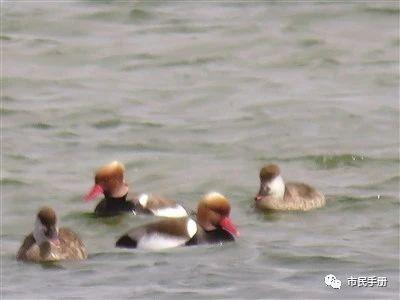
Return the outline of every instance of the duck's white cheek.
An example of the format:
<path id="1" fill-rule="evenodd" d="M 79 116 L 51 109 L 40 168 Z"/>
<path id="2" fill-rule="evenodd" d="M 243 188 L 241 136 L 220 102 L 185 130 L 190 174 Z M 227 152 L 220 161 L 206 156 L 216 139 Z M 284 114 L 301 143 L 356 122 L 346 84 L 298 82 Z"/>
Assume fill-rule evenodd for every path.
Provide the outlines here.
<path id="1" fill-rule="evenodd" d="M 137 248 L 138 247 L 139 248 L 153 250 L 158 250 L 163 249 L 172 248 L 184 245 L 187 240 L 188 239 L 184 238 L 177 237 L 161 234 L 150 234 L 142 237 L 138 242 Z"/>
<path id="2" fill-rule="evenodd" d="M 285 189 L 284 181 L 283 180 L 281 176 L 277 176 L 274 180 L 272 180 L 268 186 L 272 195 L 279 197 L 283 197 Z"/>
<path id="3" fill-rule="evenodd" d="M 36 243 L 40 245 L 43 242 L 47 240 L 47 238 L 44 233 L 46 229 L 41 223 L 38 218 L 35 223 L 34 232 L 33 230 L 33 235 L 35 239 Z"/>

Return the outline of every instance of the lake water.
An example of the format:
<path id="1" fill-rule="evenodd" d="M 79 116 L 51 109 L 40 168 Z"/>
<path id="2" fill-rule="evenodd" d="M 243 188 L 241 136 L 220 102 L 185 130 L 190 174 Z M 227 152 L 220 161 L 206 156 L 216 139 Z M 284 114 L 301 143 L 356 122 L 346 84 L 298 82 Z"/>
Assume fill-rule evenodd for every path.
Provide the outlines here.
<path id="1" fill-rule="evenodd" d="M 397 1 L 378 1 L 338 3 L 286 2 L 138 2 L 95 1 L 31 2 L 2 1 L 2 164 L 1 221 L 2 299 L 312 299 L 397 299 L 399 287 L 399 11 Z M 98 220 L 89 215 L 96 203 L 85 204 L 81 199 L 93 182 L 93 172 L 99 165 L 118 159 L 126 164 L 128 182 L 134 192 L 152 192 L 178 200 L 192 209 L 204 193 L 217 189 L 232 201 L 232 216 L 242 235 L 235 243 L 218 246 L 190 247 L 157 252 L 129 251 L 114 248 L 115 239 L 130 228 L 154 219 L 142 217 L 127 217 Z M 60 216 L 60 223 L 79 232 L 91 255 L 87 261 L 49 266 L 18 263 L 14 257 L 24 235 L 31 231 L 38 208 L 45 204 L 53 206 Z M 252 198 L 258 190 L 259 167 L 271 162 L 279 164 L 286 181 L 304 181 L 320 189 L 328 198 L 327 207 L 310 212 L 264 214 L 254 210 Z M 349 287 L 346 282 L 349 276 L 387 277 L 388 287 Z M 330 272 L 343 282 L 340 290 L 325 286 L 324 277 Z"/>

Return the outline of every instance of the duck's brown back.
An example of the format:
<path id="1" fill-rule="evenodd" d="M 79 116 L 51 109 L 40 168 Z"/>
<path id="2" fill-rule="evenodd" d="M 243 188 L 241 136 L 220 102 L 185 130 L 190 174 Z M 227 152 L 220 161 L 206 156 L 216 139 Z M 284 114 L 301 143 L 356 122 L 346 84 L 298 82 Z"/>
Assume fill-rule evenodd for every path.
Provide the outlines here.
<path id="1" fill-rule="evenodd" d="M 29 257 L 31 253 L 28 251 L 33 251 L 33 247 L 36 245 L 37 251 L 36 257 L 39 258 L 40 256 L 39 252 L 39 248 L 36 244 L 34 237 L 33 238 L 33 233 L 31 233 L 27 236 L 26 236 L 23 242 L 18 251 L 16 258 L 18 260 L 31 260 L 36 256 L 34 255 L 33 257 Z"/>
<path id="2" fill-rule="evenodd" d="M 306 184 L 302 183 L 287 183 L 285 186 L 285 191 L 283 199 L 271 196 L 267 196 L 263 199 L 256 203 L 257 207 L 264 210 L 279 210 L 284 211 L 295 210 L 306 211 L 324 206 L 326 201 L 324 196 L 319 192 L 312 187 Z"/>
<path id="3" fill-rule="evenodd" d="M 76 233 L 71 230 L 67 228 L 62 228 L 59 230 L 60 248 L 60 255 L 61 259 L 72 260 L 79 260 L 87 258 L 87 251 L 85 246 L 80 238 Z"/>
<path id="4" fill-rule="evenodd" d="M 160 197 L 161 196 L 151 195 L 147 203 L 146 208 L 152 211 L 153 210 L 162 209 L 170 206 L 174 206 L 177 204 L 176 201 Z"/>
<path id="5" fill-rule="evenodd" d="M 60 242 L 59 246 L 55 246 L 49 243 L 44 243 L 40 248 L 37 244 L 32 233 L 25 238 L 17 254 L 17 260 L 37 262 L 55 261 L 62 260 L 79 260 L 87 258 L 87 251 L 82 241 L 76 233 L 67 228 L 59 228 L 59 238 Z"/>
<path id="6" fill-rule="evenodd" d="M 286 186 L 283 202 L 288 208 L 288 210 L 301 210 L 305 211 L 321 207 L 325 205 L 325 197 L 319 192 L 312 187 L 303 183 L 287 183 Z"/>

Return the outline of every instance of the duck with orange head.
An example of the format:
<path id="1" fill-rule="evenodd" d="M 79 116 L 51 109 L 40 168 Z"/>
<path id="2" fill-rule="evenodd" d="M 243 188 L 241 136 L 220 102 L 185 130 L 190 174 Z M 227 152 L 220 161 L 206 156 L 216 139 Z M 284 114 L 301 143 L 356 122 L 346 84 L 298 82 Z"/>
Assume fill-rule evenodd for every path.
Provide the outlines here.
<path id="1" fill-rule="evenodd" d="M 101 167 L 96 171 L 95 178 L 95 184 L 84 198 L 86 202 L 96 199 L 99 196 L 104 195 L 104 197 L 97 205 L 94 212 L 97 216 L 102 217 L 116 216 L 123 213 L 140 214 L 149 214 L 166 217 L 182 217 L 188 215 L 187 211 L 179 204 L 176 201 L 153 195 L 147 194 L 142 194 L 138 196 L 134 196 L 128 200 L 128 195 L 129 189 L 128 185 L 125 181 L 125 166 L 118 161 L 114 161 Z"/>
<path id="2" fill-rule="evenodd" d="M 230 217 L 230 213 L 231 207 L 228 199 L 219 193 L 213 192 L 204 196 L 198 204 L 197 215 L 197 221 L 190 217 L 186 217 L 173 219 L 164 219 L 158 222 L 148 224 L 134 228 L 119 238 L 116 244 L 117 247 L 126 248 L 133 248 L 152 249 L 152 250 L 194 245 L 203 244 L 213 244 L 233 241 L 240 235 Z"/>

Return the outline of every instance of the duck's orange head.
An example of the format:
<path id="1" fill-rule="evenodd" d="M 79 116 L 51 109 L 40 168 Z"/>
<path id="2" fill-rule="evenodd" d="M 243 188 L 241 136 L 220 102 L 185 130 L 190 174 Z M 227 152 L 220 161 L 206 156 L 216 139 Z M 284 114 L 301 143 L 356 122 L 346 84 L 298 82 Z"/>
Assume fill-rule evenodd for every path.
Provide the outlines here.
<path id="1" fill-rule="evenodd" d="M 85 201 L 89 201 L 94 199 L 99 195 L 103 194 L 107 197 L 111 197 L 116 198 L 124 196 L 128 191 L 128 187 L 124 180 L 125 168 L 123 164 L 117 161 L 115 161 L 103 166 L 96 171 L 95 178 L 95 183 L 88 194 L 84 197 Z"/>
<path id="2" fill-rule="evenodd" d="M 221 227 L 227 231 L 234 235 L 239 236 L 240 234 L 233 223 L 229 216 L 230 214 L 231 207 L 228 199 L 221 194 L 216 192 L 212 192 L 205 195 L 199 203 L 197 211 L 197 216 L 199 224 L 207 231 L 213 230 L 217 228 L 217 227 Z"/>

